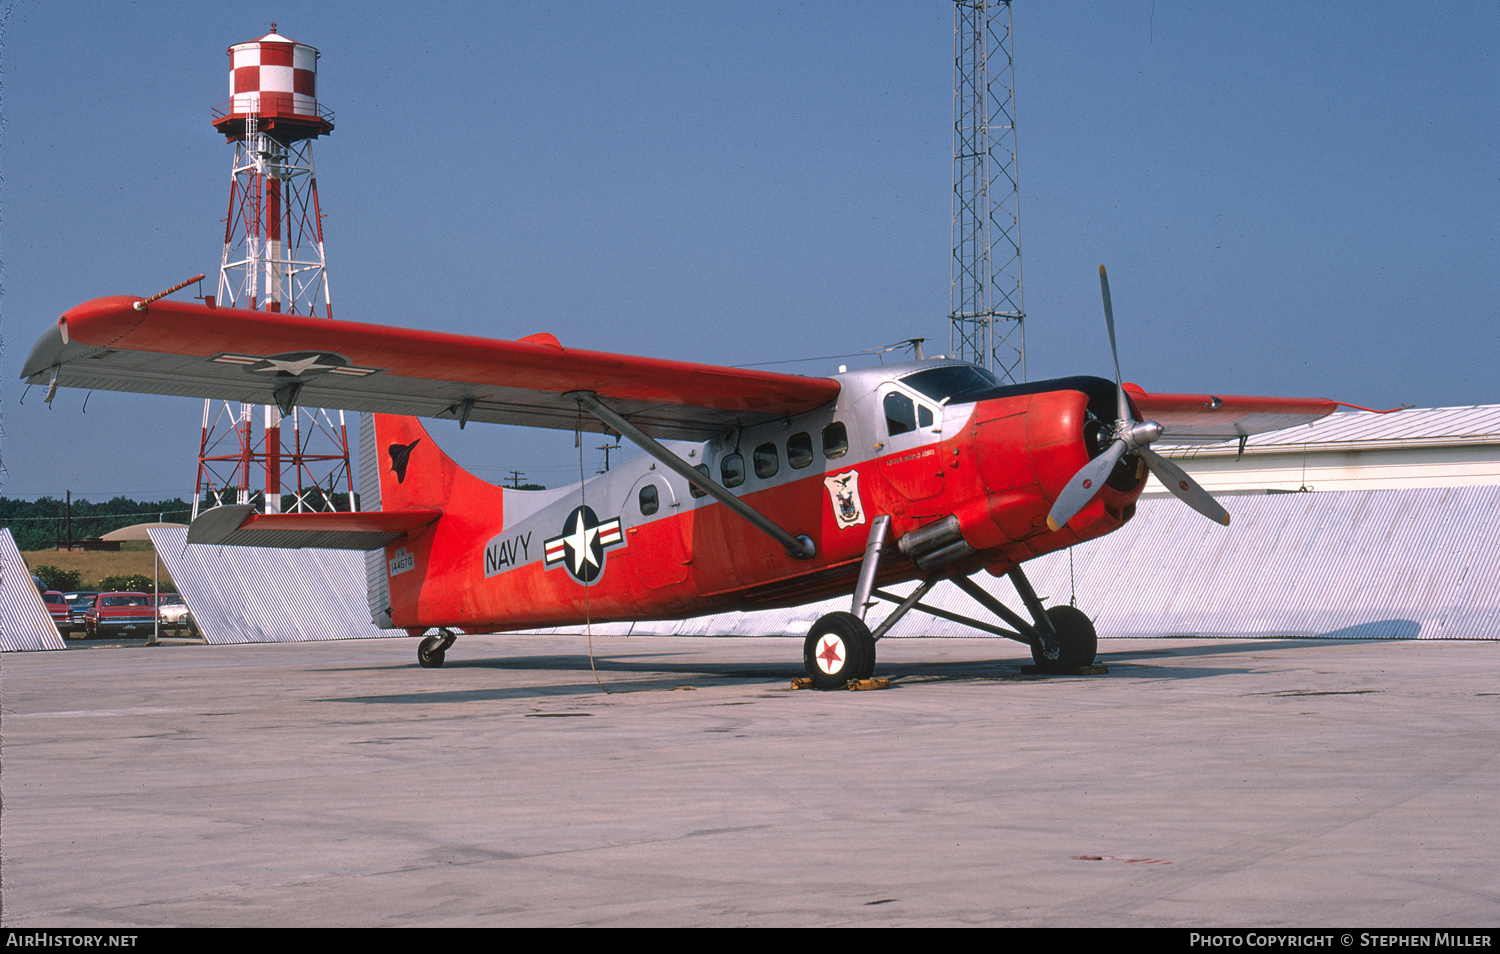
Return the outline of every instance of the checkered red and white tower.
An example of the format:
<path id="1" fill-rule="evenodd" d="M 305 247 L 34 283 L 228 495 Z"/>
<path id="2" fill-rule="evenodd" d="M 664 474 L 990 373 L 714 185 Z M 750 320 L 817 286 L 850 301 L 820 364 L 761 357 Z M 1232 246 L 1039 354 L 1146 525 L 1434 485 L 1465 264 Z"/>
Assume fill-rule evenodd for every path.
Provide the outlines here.
<path id="1" fill-rule="evenodd" d="M 316 90 L 318 50 L 279 35 L 273 23 L 270 33 L 256 40 L 231 46 L 230 100 L 213 110 L 213 126 L 236 146 L 216 304 L 332 318 L 312 141 L 333 131 L 333 113 L 318 104 Z M 281 511 L 283 469 L 288 469 L 295 489 L 292 510 L 336 510 L 335 494 L 347 493 L 347 509 L 355 507 L 346 426 L 341 412 L 335 422 L 326 411 L 298 408 L 284 415 L 276 406 L 263 408 L 263 439 L 256 439 L 253 407 L 205 401 L 193 516 L 201 504 L 256 503 L 255 475 L 264 470 L 264 510 Z M 283 454 L 281 430 L 290 418 L 293 445 Z"/>

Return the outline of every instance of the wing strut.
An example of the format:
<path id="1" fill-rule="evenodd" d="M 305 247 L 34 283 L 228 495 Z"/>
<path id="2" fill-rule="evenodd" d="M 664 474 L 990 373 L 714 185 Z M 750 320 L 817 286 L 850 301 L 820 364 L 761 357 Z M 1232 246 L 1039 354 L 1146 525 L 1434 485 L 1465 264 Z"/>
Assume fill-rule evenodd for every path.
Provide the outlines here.
<path id="1" fill-rule="evenodd" d="M 599 401 L 595 393 L 590 391 L 565 392 L 564 397 L 576 400 L 579 406 L 622 435 L 631 440 L 654 458 L 724 505 L 781 544 L 792 558 L 808 560 L 816 556 L 816 544 L 806 535 L 792 535 L 713 480 L 688 464 L 684 460 Z"/>

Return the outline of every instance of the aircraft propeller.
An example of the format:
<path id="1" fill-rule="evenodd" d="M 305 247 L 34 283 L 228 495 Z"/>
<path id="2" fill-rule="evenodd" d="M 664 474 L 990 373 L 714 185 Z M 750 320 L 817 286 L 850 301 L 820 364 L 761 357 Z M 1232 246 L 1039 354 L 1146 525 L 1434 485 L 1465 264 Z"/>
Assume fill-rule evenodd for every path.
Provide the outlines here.
<path id="1" fill-rule="evenodd" d="M 1073 476 L 1056 501 L 1048 516 L 1048 527 L 1054 531 L 1060 529 L 1092 500 L 1121 457 L 1127 454 L 1139 455 L 1166 489 L 1199 513 L 1226 526 L 1230 523 L 1230 516 L 1214 498 L 1177 465 L 1151 450 L 1149 445 L 1162 436 L 1164 428 L 1155 421 L 1140 422 L 1133 420 L 1120 373 L 1110 293 L 1105 267 L 1101 264 L 1099 271 L 1104 312 L 1114 363 L 1117 388 L 1117 419 L 1107 435 L 1111 442 L 1104 452 L 1087 463 Z"/>

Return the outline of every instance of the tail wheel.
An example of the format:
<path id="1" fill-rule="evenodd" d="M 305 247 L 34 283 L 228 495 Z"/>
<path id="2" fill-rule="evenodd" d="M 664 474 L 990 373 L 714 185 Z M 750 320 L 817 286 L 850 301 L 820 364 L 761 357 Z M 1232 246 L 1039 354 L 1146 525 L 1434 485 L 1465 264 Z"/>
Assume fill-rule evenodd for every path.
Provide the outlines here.
<path id="1" fill-rule="evenodd" d="M 1056 606 L 1048 609 L 1047 614 L 1057 635 L 1058 652 L 1055 658 L 1048 658 L 1039 642 L 1032 645 L 1032 658 L 1039 671 L 1051 674 L 1072 672 L 1093 664 L 1097 651 L 1097 637 L 1096 630 L 1086 614 L 1072 606 Z"/>
<path id="2" fill-rule="evenodd" d="M 419 664 L 422 668 L 437 668 L 443 666 L 445 659 L 445 647 L 443 638 L 430 636 L 421 640 L 417 650 L 417 656 Z"/>
<path id="3" fill-rule="evenodd" d="M 834 612 L 821 617 L 812 627 L 804 643 L 804 663 L 806 671 L 815 688 L 824 690 L 844 688 L 849 682 L 871 678 L 875 663 L 875 642 L 868 627 L 858 617 L 846 612 Z"/>

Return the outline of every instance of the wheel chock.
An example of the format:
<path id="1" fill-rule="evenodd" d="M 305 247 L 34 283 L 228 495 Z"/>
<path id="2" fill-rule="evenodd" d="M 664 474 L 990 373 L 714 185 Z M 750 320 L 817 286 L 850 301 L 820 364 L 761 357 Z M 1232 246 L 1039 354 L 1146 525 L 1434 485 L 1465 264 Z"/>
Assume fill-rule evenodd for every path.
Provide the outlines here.
<path id="1" fill-rule="evenodd" d="M 852 680 L 843 688 L 853 691 L 884 689 L 889 688 L 890 678 L 872 678 L 863 680 Z M 806 677 L 796 677 L 791 680 L 791 688 L 796 689 L 810 689 L 814 688 L 812 680 Z"/>
<path id="2" fill-rule="evenodd" d="M 1036 665 L 1029 664 L 1022 666 L 1022 673 L 1028 675 L 1048 675 L 1081 676 L 1103 675 L 1108 674 L 1108 668 L 1102 664 L 1094 664 L 1084 667 L 1059 673 L 1050 673 L 1046 672 Z"/>

